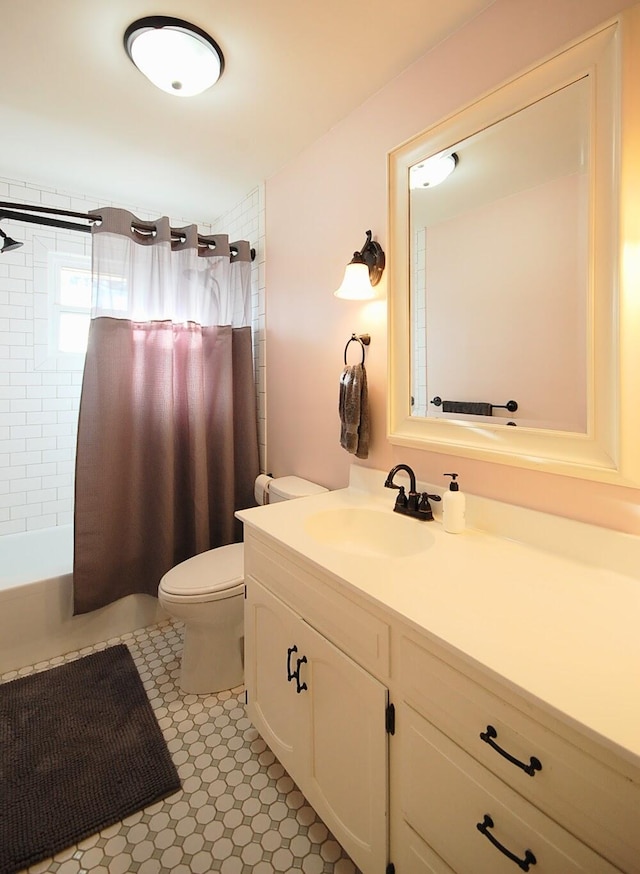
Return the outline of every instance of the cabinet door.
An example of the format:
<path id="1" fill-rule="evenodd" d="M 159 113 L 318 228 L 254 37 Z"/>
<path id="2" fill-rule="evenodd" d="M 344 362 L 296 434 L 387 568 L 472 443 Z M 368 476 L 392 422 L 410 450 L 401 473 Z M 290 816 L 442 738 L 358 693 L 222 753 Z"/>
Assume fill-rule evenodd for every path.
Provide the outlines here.
<path id="1" fill-rule="evenodd" d="M 385 725 L 385 714 L 388 698 L 387 688 L 307 624 L 300 635 L 302 655 L 308 660 L 301 665 L 300 679 L 307 687 L 300 695 L 308 709 L 305 744 L 308 751 L 308 776 L 303 790 L 310 802 L 362 872 L 384 872 L 388 859 L 388 788 L 388 737 Z"/>
<path id="2" fill-rule="evenodd" d="M 364 874 L 384 874 L 388 859 L 388 748 L 385 718 L 388 695 L 386 688 L 249 575 L 245 611 L 245 679 L 248 699 L 247 712 L 254 725 L 328 827 Z"/>
<path id="3" fill-rule="evenodd" d="M 249 576 L 246 581 L 245 624 L 245 684 L 247 692 L 247 714 L 273 752 L 295 781 L 300 784 L 306 770 L 306 756 L 302 742 L 306 717 L 305 707 L 296 691 L 296 678 L 289 679 L 296 666 L 300 643 L 295 644 L 302 624 L 299 617 L 278 599 Z"/>

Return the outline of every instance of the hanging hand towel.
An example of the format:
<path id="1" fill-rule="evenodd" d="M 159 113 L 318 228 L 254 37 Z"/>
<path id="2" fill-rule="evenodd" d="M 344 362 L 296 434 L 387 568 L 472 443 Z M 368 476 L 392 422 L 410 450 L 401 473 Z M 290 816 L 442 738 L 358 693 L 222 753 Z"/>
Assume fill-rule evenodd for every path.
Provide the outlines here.
<path id="1" fill-rule="evenodd" d="M 339 411 L 341 424 L 340 445 L 348 452 L 364 459 L 368 457 L 369 439 L 369 420 L 368 395 L 366 371 L 363 364 L 347 365 L 343 370 L 340 380 Z"/>

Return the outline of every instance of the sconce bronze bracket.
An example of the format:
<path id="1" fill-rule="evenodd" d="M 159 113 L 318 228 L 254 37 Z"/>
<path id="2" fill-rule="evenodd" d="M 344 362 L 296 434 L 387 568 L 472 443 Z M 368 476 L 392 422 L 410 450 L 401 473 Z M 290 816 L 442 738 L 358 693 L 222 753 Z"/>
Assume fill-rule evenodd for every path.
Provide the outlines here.
<path id="1" fill-rule="evenodd" d="M 372 240 L 372 233 L 370 229 L 366 233 L 366 240 L 364 245 L 359 252 L 355 252 L 351 263 L 364 263 L 368 266 L 370 281 L 372 286 L 377 285 L 381 278 L 385 267 L 385 254 L 380 245 L 376 242 Z"/>

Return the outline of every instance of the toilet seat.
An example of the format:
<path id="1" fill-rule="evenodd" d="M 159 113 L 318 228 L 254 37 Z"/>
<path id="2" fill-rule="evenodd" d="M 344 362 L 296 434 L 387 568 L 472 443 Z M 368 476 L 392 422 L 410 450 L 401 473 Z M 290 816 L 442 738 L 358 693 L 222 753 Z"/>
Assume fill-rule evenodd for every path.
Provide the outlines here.
<path id="1" fill-rule="evenodd" d="M 236 543 L 206 551 L 182 562 L 167 572 L 161 579 L 158 591 L 167 602 L 183 602 L 188 601 L 192 603 L 216 601 L 244 594 L 244 559 L 242 543 Z"/>

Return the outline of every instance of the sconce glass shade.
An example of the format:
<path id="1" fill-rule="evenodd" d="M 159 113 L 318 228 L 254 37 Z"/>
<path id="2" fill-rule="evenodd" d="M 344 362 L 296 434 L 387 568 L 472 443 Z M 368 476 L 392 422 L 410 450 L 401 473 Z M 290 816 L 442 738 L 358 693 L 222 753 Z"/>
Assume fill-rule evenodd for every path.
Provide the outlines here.
<path id="1" fill-rule="evenodd" d="M 368 265 L 363 262 L 359 263 L 353 261 L 346 267 L 343 280 L 339 288 L 334 292 L 335 296 L 343 299 L 360 300 L 366 300 L 375 298 L 375 291 L 371 284 Z"/>
<path id="2" fill-rule="evenodd" d="M 169 94 L 184 97 L 200 94 L 217 82 L 224 68 L 224 60 L 221 49 L 205 31 L 183 20 L 165 16 L 153 16 L 138 20 L 128 27 L 124 36 L 124 44 L 128 55 L 137 68 L 157 87 Z"/>
<path id="3" fill-rule="evenodd" d="M 365 243 L 360 251 L 354 252 L 351 262 L 347 265 L 343 281 L 339 288 L 334 292 L 335 296 L 343 299 L 360 300 L 366 300 L 376 298 L 374 288 L 381 279 L 385 266 L 385 255 L 380 245 L 372 239 L 372 231 L 367 230 Z"/>
<path id="4" fill-rule="evenodd" d="M 411 167 L 409 173 L 410 185 L 410 189 L 431 188 L 440 184 L 453 173 L 458 163 L 458 157 L 456 153 L 452 153 L 448 155 L 436 155 Z"/>

